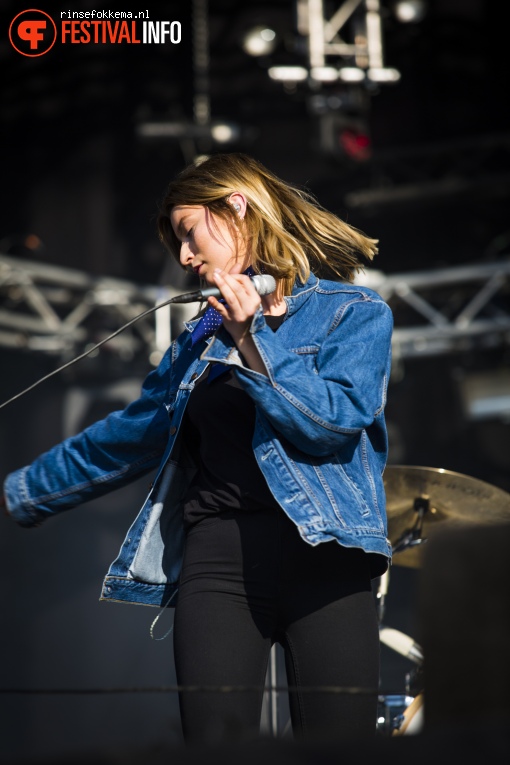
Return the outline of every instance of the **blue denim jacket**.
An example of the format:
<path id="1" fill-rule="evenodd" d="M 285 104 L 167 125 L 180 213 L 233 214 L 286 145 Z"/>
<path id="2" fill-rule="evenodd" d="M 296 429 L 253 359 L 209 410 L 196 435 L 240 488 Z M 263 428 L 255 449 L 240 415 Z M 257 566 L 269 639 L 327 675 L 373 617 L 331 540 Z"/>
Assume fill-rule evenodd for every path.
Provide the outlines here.
<path id="1" fill-rule="evenodd" d="M 36 525 L 46 518 L 123 485 L 149 471 L 159 468 L 148 495 L 105 579 L 101 599 L 159 606 L 172 602 L 178 584 L 183 548 L 182 501 L 197 469 L 183 448 L 179 430 L 190 392 L 210 361 L 218 361 L 233 366 L 242 385 L 256 403 L 256 421 L 253 444 L 256 460 L 277 502 L 296 524 L 304 540 L 313 545 L 332 540 L 391 558 L 391 547 L 387 537 L 383 475 L 387 452 L 384 409 L 390 362 L 392 315 L 386 303 L 372 290 L 349 284 L 320 280 L 312 275 L 306 284 L 298 284 L 287 301 L 287 316 L 275 334 L 266 324 L 261 310 L 254 316 L 250 331 L 268 372 L 267 376 L 246 368 L 229 334 L 222 327 L 213 338 L 191 346 L 190 335 L 196 322 L 187 323 L 186 329 L 171 345 L 158 368 L 146 377 L 139 399 L 51 449 L 28 466 L 8 475 L 4 485 L 8 509 L 20 525 Z"/>

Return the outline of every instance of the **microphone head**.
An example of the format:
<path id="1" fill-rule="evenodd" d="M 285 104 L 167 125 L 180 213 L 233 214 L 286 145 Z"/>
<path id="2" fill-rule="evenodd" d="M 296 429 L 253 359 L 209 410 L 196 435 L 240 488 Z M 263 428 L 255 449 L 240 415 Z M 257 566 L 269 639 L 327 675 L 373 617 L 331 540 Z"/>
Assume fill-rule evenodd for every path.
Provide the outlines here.
<path id="1" fill-rule="evenodd" d="M 265 274 L 261 275 L 256 275 L 250 278 L 257 292 L 260 296 L 264 296 L 270 294 L 274 292 L 276 288 L 276 282 L 273 276 Z"/>

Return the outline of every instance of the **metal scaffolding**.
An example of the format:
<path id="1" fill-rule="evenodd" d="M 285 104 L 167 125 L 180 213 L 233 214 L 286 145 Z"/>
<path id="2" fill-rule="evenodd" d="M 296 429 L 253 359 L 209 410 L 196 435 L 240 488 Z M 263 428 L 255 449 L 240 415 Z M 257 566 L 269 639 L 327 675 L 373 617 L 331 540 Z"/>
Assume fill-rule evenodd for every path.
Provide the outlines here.
<path id="1" fill-rule="evenodd" d="M 28 261 L 0 254 L 0 347 L 68 357 L 96 343 L 145 310 L 177 294 L 171 287 L 141 286 L 128 281 L 106 277 L 95 278 L 81 271 Z M 387 301 L 394 314 L 393 352 L 396 359 L 461 352 L 476 347 L 493 347 L 510 344 L 510 258 L 502 258 L 494 262 L 390 275 L 370 269 L 356 278 L 356 282 L 374 289 Z M 170 307 L 166 306 L 136 323 L 108 344 L 109 350 L 128 363 L 137 354 L 144 354 L 156 365 L 171 341 Z M 173 319 L 178 326 L 196 311 L 196 306 L 175 305 Z"/>
<path id="2" fill-rule="evenodd" d="M 500 261 L 424 271 L 397 274 L 388 276 L 378 271 L 368 271 L 358 277 L 356 281 L 375 290 L 387 301 L 395 316 L 395 326 L 393 334 L 393 354 L 396 359 L 461 352 L 476 347 L 492 348 L 503 345 L 510 345 L 510 259 L 503 257 Z"/>
<path id="3" fill-rule="evenodd" d="M 351 65 L 366 73 L 368 79 L 377 82 L 393 81 L 398 75 L 397 71 L 385 67 L 384 56 L 380 0 L 344 0 L 329 19 L 325 13 L 324 0 L 297 0 L 298 33 L 307 38 L 310 73 L 313 80 L 330 79 L 330 72 L 324 72 L 325 68 L 337 64 L 345 64 L 349 61 Z M 351 26 L 350 34 L 352 41 L 347 41 L 346 32 L 348 24 Z"/>
<path id="4" fill-rule="evenodd" d="M 96 278 L 84 272 L 31 261 L 0 254 L 0 347 L 24 350 L 67 358 L 102 340 L 123 324 L 131 320 L 144 311 L 176 295 L 176 289 L 164 286 L 141 286 L 125 280 L 107 277 Z M 121 362 L 131 362 L 136 355 L 146 355 L 151 363 L 156 365 L 171 341 L 171 320 L 185 320 L 193 309 L 188 306 L 174 306 L 171 318 L 169 305 L 144 318 L 108 343 L 109 352 L 115 354 Z"/>

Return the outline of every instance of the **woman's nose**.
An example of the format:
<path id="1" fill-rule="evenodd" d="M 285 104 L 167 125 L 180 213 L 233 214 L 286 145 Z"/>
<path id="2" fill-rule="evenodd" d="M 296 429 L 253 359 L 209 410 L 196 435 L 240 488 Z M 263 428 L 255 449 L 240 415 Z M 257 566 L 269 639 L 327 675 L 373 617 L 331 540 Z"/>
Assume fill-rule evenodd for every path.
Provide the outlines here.
<path id="1" fill-rule="evenodd" d="M 188 243 L 182 241 L 181 245 L 179 257 L 181 265 L 185 267 L 189 264 L 193 257 L 193 255 L 190 250 Z"/>

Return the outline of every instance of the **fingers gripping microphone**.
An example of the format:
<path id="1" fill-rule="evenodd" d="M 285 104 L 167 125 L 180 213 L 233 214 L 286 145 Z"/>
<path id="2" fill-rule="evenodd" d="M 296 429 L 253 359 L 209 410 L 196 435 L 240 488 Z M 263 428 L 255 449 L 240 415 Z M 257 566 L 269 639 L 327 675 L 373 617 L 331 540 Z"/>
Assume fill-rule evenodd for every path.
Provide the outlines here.
<path id="1" fill-rule="evenodd" d="M 194 292 L 176 296 L 146 310 L 129 321 L 114 332 L 78 356 L 38 380 L 28 387 L 6 401 L 0 404 L 0 409 L 13 402 L 30 391 L 43 382 L 89 355 L 132 325 L 137 321 L 164 306 L 172 304 L 195 302 L 206 300 L 209 296 L 220 297 L 221 295 L 220 290 L 214 287 Z M 276 287 L 275 279 L 269 275 L 257 275 L 249 277 L 259 296 L 264 296 L 270 294 L 275 291 Z"/>
<path id="2" fill-rule="evenodd" d="M 184 303 L 202 301 L 212 296 L 217 298 L 221 297 L 221 293 L 219 289 L 215 287 L 211 287 L 177 296 L 171 300 L 172 303 Z M 264 296 L 273 293 L 276 288 L 276 284 L 275 280 L 271 275 L 256 275 L 249 278 L 255 289 L 260 296 Z"/>

